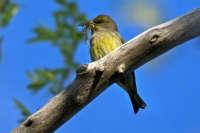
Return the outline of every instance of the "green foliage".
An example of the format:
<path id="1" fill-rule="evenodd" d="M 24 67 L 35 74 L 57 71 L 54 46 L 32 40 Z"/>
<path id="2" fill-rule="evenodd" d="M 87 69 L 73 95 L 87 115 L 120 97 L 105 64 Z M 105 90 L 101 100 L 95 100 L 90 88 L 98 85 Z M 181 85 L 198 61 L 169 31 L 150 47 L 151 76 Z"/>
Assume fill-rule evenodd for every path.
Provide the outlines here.
<path id="1" fill-rule="evenodd" d="M 28 39 L 29 44 L 37 44 L 37 42 L 49 42 L 49 44 L 58 49 L 59 49 L 64 61 L 64 66 L 56 68 L 36 68 L 36 69 L 32 71 L 27 73 L 28 76 L 31 81 L 31 82 L 28 86 L 28 90 L 35 93 L 39 92 L 41 89 L 46 88 L 49 90 L 50 94 L 54 95 L 61 91 L 63 88 L 64 90 L 65 83 L 69 77 L 71 72 L 77 67 L 77 63 L 73 59 L 75 51 L 78 45 L 82 39 L 82 32 L 78 31 L 77 26 L 81 23 L 82 23 L 87 20 L 86 19 L 85 15 L 81 13 L 78 9 L 78 8 L 74 2 L 70 2 L 67 0 L 55 0 L 55 1 L 60 7 L 59 9 L 53 12 L 53 16 L 55 23 L 55 27 L 52 29 L 46 26 L 44 25 L 46 24 L 36 26 L 33 30 L 34 34 L 36 35 L 32 38 Z M 23 120 L 30 115 L 30 111 L 19 101 L 15 99 L 15 103 L 18 108 L 22 113 L 23 117 L 22 121 Z"/>
<path id="2" fill-rule="evenodd" d="M 73 59 L 75 51 L 78 45 L 82 39 L 82 32 L 79 32 L 77 28 L 78 24 L 82 23 L 82 22 L 86 21 L 86 19 L 85 15 L 81 13 L 78 9 L 76 5 L 76 3 L 67 1 L 68 0 L 55 0 L 55 1 L 60 7 L 59 9 L 53 12 L 53 15 L 55 23 L 55 28 L 51 29 L 44 25 L 39 25 L 33 29 L 34 34 L 35 32 L 35 37 L 32 38 L 28 40 L 31 44 L 44 41 L 48 42 L 53 46 L 59 50 L 63 58 L 64 62 L 64 66 L 61 68 L 57 68 L 51 69 L 49 68 L 37 69 L 32 72 L 28 72 L 28 76 L 31 80 L 31 82 L 28 86 L 29 90 L 34 91 L 32 92 L 37 92 L 43 88 L 47 86 L 51 94 L 55 94 L 62 90 L 64 88 L 64 84 L 67 79 L 68 79 L 70 72 L 74 70 L 77 66 L 77 64 Z"/>
<path id="3" fill-rule="evenodd" d="M 12 17 L 17 13 L 18 9 L 18 5 L 14 3 L 13 3 L 9 0 L 0 0 L 0 29 L 1 31 L 3 27 L 4 29 L 9 23 Z M 1 33 L 0 38 L 0 62 L 2 59 L 2 51 L 3 37 Z"/>
<path id="4" fill-rule="evenodd" d="M 17 13 L 18 9 L 18 5 L 14 3 L 12 3 L 8 0 L 1 0 L 0 3 L 0 28 L 4 27 L 8 24 L 9 24 L 10 21 L 13 16 Z"/>
<path id="5" fill-rule="evenodd" d="M 23 117 L 20 121 L 20 122 L 25 120 L 27 117 L 31 115 L 31 113 L 19 100 L 15 99 L 14 100 L 15 104 L 18 109 L 20 110 Z"/>
<path id="6" fill-rule="evenodd" d="M 69 71 L 67 69 L 63 68 L 58 68 L 53 70 L 47 69 L 37 69 L 33 72 L 29 72 L 28 75 L 28 76 L 31 80 L 33 82 L 29 84 L 28 87 L 32 92 L 36 92 L 40 90 L 40 89 L 46 87 L 44 86 L 49 86 L 49 90 L 52 94 L 56 94 L 57 93 L 64 88 L 64 82 L 66 78 L 68 75 Z"/>

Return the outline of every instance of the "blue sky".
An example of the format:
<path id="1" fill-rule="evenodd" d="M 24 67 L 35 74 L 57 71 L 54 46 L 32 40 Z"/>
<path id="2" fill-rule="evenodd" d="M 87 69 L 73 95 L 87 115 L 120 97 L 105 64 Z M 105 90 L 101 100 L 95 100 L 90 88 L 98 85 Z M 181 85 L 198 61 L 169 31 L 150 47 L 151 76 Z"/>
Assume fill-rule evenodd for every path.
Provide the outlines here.
<path id="1" fill-rule="evenodd" d="M 200 70 L 200 45 L 200 39 L 197 38 L 187 42 L 137 69 L 136 72 L 138 89 L 140 94 L 147 103 L 147 108 L 134 115 L 129 99 L 126 93 L 116 85 L 111 86 L 91 103 L 55 132 L 60 133 L 68 132 L 73 133 L 78 133 L 82 132 L 93 133 L 112 132 L 119 133 L 123 132 L 130 133 L 134 132 L 147 133 L 199 133 L 200 129 L 200 108 L 199 104 L 200 98 L 199 96 L 200 92 L 199 80 Z M 50 97 L 45 89 L 37 95 L 31 94 L 26 88 L 29 81 L 26 75 L 27 71 L 32 70 L 37 67 L 52 67 L 61 66 L 63 63 L 60 53 L 45 42 L 40 45 L 27 45 L 26 40 L 34 35 L 31 30 L 38 24 L 43 23 L 53 28 L 53 19 L 50 13 L 58 7 L 52 1 L 46 0 L 32 0 L 28 1 L 20 0 L 15 0 L 20 6 L 20 10 L 6 29 L 0 32 L 5 38 L 3 48 L 3 61 L 0 65 L 0 79 L 1 89 L 0 98 L 1 96 L 0 104 L 1 108 L 0 117 L 2 124 L 0 124 L 0 131 L 5 133 L 16 127 L 20 118 L 20 112 L 16 108 L 13 102 L 13 98 L 17 98 L 25 103 L 25 105 L 33 111 L 35 111 L 40 107 L 47 102 Z M 145 30 L 146 28 L 139 25 L 136 22 L 128 23 L 122 14 L 128 12 L 122 12 L 122 7 L 126 8 L 128 1 L 118 0 L 102 1 L 92 0 L 94 1 L 77 0 L 80 10 L 87 14 L 88 18 L 92 18 L 99 14 L 110 14 L 117 22 L 121 33 L 125 40 L 128 40 Z M 154 6 L 160 10 L 161 23 L 184 14 L 199 6 L 200 0 L 192 0 L 188 1 L 182 0 L 153 0 Z M 77 50 L 75 58 L 79 63 L 88 63 L 89 59 L 88 46 L 82 43 Z"/>

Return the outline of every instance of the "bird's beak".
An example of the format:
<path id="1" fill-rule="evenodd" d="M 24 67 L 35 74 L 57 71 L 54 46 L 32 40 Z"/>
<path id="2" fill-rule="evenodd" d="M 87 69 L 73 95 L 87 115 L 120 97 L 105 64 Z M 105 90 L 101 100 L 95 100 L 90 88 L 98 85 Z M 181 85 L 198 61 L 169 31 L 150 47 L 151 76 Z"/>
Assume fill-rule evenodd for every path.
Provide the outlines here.
<path id="1" fill-rule="evenodd" d="M 87 21 L 79 25 L 90 29 L 93 29 L 95 25 L 93 21 L 94 20 L 91 20 Z"/>

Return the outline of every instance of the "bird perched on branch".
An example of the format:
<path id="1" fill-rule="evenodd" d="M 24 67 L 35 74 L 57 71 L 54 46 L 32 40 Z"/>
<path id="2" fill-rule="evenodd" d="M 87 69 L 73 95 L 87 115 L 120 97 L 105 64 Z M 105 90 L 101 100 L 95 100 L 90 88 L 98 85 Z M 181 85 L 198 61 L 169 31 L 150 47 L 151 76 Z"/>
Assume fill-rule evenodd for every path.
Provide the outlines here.
<path id="1" fill-rule="evenodd" d="M 117 26 L 113 19 L 110 16 L 106 15 L 100 15 L 95 18 L 84 23 L 83 26 L 85 26 L 85 29 L 89 29 L 91 31 L 90 46 L 90 53 L 92 61 L 95 61 L 103 57 L 110 52 L 124 43 L 124 42 L 119 33 L 118 30 Z M 130 71 L 124 75 L 124 78 L 119 81 L 118 84 L 119 85 L 124 89 L 126 90 L 130 97 L 134 111 L 136 114 L 138 112 L 140 108 L 143 109 L 144 109 L 146 105 L 144 101 L 142 99 L 137 92 L 135 77 L 134 72 L 132 72 Z"/>

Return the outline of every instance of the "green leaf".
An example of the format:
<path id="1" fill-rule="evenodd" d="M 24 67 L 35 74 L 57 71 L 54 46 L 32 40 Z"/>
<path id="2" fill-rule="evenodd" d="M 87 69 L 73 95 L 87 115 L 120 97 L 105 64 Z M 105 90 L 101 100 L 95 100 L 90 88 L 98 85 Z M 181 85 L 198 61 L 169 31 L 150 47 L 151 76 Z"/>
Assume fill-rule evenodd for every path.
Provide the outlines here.
<path id="1" fill-rule="evenodd" d="M 28 73 L 30 80 L 31 78 L 31 82 L 28 86 L 29 90 L 34 91 L 32 92 L 37 92 L 43 88 L 46 87 L 48 88 L 51 94 L 55 94 L 64 88 L 64 84 L 68 78 L 69 74 L 72 70 L 76 69 L 78 65 L 77 64 L 74 60 L 74 54 L 79 44 L 82 40 L 82 35 L 79 30 L 78 32 L 77 25 L 85 21 L 86 19 L 85 15 L 79 11 L 77 6 L 75 2 L 73 2 L 66 0 L 55 0 L 56 3 L 59 4 L 60 8 L 52 13 L 55 21 L 55 26 L 54 28 L 50 28 L 43 25 L 39 25 L 34 28 L 33 31 L 36 35 L 28 41 L 32 43 L 45 41 L 54 46 L 59 50 L 63 58 L 65 64 L 61 67 L 63 68 L 45 69 L 37 69 L 30 73 Z"/>
<path id="2" fill-rule="evenodd" d="M 41 80 L 40 80 L 33 82 L 28 85 L 27 87 L 34 92 L 35 92 L 41 89 L 46 85 L 49 83 L 47 82 L 45 82 Z"/>
<path id="3" fill-rule="evenodd" d="M 65 4 L 65 0 L 54 0 L 59 4 L 64 5 Z"/>
<path id="4" fill-rule="evenodd" d="M 51 72 L 53 71 L 42 69 L 37 69 L 33 72 L 28 72 L 27 76 L 28 74 L 28 76 L 32 81 L 28 86 L 28 87 L 31 91 L 36 92 L 44 87 L 49 84 L 49 82 L 55 78 L 55 73 Z"/>
<path id="5" fill-rule="evenodd" d="M 57 40 L 58 39 L 56 34 L 55 33 L 55 32 L 44 26 L 41 25 L 33 29 L 33 31 L 36 35 L 36 36 L 28 40 L 29 43 L 32 43 L 42 41 L 52 41 L 53 43 L 54 44 Z"/>
<path id="6" fill-rule="evenodd" d="M 26 108 L 28 107 L 24 107 L 26 106 L 21 102 L 18 100 L 14 98 L 14 102 L 16 106 L 20 111 L 23 117 L 20 121 L 22 121 L 26 119 L 27 117 L 31 115 L 31 112 Z"/>
<path id="7" fill-rule="evenodd" d="M 17 13 L 19 8 L 17 4 L 11 3 L 10 2 L 7 6 L 6 11 L 1 14 L 0 21 L 0 27 L 3 27 L 7 25 L 10 21 L 13 16 Z"/>
<path id="8" fill-rule="evenodd" d="M 56 86 L 54 85 L 59 83 L 60 85 L 58 86 L 63 86 L 63 82 L 67 77 L 69 72 L 70 71 L 64 68 L 59 68 L 61 69 L 37 69 L 32 72 L 28 72 L 27 74 L 30 79 L 31 79 L 31 83 L 28 86 L 29 90 L 34 91 L 32 92 L 37 92 L 46 86 L 49 86 L 49 88 L 55 88 L 55 87 Z M 53 87 L 51 86 L 55 86 Z M 60 91 L 60 88 L 59 89 Z"/>
<path id="9" fill-rule="evenodd" d="M 0 3 L 0 13 L 1 13 L 5 12 L 6 8 L 9 3 L 9 0 L 1 0 Z"/>

